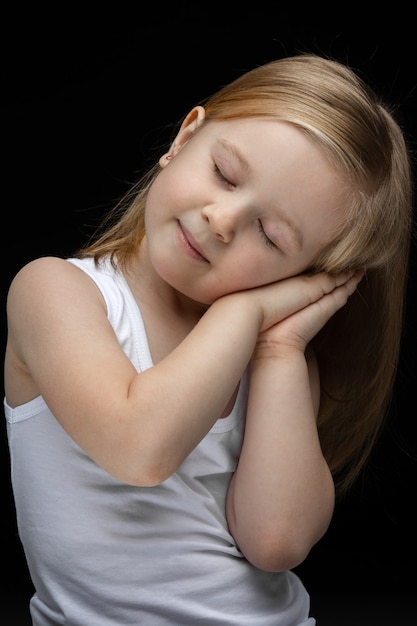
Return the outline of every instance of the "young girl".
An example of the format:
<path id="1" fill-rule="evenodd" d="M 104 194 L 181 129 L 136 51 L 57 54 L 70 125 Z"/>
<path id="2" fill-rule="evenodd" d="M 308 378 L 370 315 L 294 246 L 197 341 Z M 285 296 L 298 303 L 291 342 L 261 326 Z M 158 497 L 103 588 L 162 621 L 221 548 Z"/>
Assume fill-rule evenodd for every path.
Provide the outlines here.
<path id="1" fill-rule="evenodd" d="M 313 624 L 307 591 L 291 569 L 302 562 L 330 525 L 336 495 L 349 489 L 367 460 L 386 413 L 398 359 L 411 224 L 411 186 L 408 154 L 401 130 L 388 111 L 358 76 L 342 64 L 312 55 L 300 55 L 256 67 L 188 112 L 166 154 L 123 204 L 117 207 L 98 237 L 71 259 L 41 258 L 22 268 L 12 283 L 8 298 L 9 332 L 5 363 L 6 413 L 18 526 L 35 590 L 30 609 L 34 626 L 221 625 L 292 626 Z"/>

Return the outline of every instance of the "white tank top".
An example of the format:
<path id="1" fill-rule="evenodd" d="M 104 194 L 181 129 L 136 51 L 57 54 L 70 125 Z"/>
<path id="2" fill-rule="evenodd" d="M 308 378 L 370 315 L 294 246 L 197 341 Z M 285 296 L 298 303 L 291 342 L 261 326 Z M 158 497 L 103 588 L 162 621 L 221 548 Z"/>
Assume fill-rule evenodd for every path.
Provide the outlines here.
<path id="1" fill-rule="evenodd" d="M 254 568 L 242 555 L 229 532 L 225 518 L 225 497 L 228 484 L 236 465 L 242 443 L 248 385 L 245 374 L 231 415 L 219 420 L 173 476 L 156 487 L 136 487 L 119 482 L 90 459 L 62 429 L 41 396 L 13 410 L 4 402 L 11 458 L 11 469 L 19 535 L 23 545 L 31 577 L 36 591 L 31 601 L 31 613 L 34 626 L 198 626 L 284 626 L 315 625 L 315 620 L 309 616 L 309 597 L 299 578 L 292 572 L 270 573 Z M 140 311 L 122 274 L 106 263 L 96 268 L 92 260 L 69 259 L 95 281 L 104 296 L 110 321 L 123 349 L 139 372 L 153 366 Z"/>

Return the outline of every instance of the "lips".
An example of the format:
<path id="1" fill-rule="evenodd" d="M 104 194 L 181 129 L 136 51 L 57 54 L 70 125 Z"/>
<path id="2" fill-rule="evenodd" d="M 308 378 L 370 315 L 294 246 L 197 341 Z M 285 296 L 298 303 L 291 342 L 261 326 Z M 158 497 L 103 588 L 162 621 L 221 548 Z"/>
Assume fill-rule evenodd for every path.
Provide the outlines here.
<path id="1" fill-rule="evenodd" d="M 197 260 L 201 261 L 208 262 L 207 258 L 203 254 L 202 250 L 189 231 L 178 221 L 177 238 L 180 246 L 185 253 L 190 257 Z"/>

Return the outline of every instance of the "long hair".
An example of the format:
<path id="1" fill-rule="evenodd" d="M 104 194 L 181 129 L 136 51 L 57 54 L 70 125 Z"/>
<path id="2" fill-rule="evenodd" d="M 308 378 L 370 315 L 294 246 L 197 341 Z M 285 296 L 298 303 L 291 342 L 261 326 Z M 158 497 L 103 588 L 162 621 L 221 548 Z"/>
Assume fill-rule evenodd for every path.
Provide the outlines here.
<path id="1" fill-rule="evenodd" d="M 342 494 L 353 484 L 366 462 L 378 436 L 389 406 L 399 358 L 412 222 L 412 190 L 410 158 L 403 134 L 391 111 L 352 69 L 336 61 L 309 54 L 276 60 L 250 70 L 203 101 L 207 121 L 254 117 L 266 117 L 292 123 L 323 147 L 329 158 L 347 182 L 349 194 L 345 224 L 333 241 L 320 254 L 309 269 L 334 273 L 347 269 L 363 268 L 366 273 L 355 294 L 351 296 L 346 306 L 335 314 L 312 342 L 318 359 L 321 382 L 321 402 L 318 419 L 318 428 L 322 449 L 335 481 L 337 493 Z M 97 262 L 109 255 L 113 263 L 125 268 L 144 234 L 144 215 L 147 192 L 161 169 L 156 165 L 109 214 L 100 235 L 78 252 L 78 256 L 92 256 Z"/>

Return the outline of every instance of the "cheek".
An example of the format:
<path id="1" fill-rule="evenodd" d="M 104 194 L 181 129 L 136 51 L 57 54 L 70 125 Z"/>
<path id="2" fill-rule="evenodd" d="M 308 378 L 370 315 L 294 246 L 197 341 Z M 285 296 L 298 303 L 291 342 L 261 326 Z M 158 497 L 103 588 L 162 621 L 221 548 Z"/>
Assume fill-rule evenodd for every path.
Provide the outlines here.
<path id="1" fill-rule="evenodd" d="M 270 282 L 274 282 L 284 277 L 284 268 L 282 268 L 279 261 L 268 254 L 268 250 L 257 253 L 247 253 L 246 250 L 250 249 L 249 243 L 238 255 L 231 250 L 222 268 L 222 278 L 219 282 L 224 286 L 228 285 L 232 287 L 232 290 L 242 290 L 264 285 Z"/>
<path id="2" fill-rule="evenodd" d="M 164 204 L 165 190 L 167 186 L 164 181 L 165 175 L 165 170 L 163 170 L 158 176 L 153 183 L 148 192 L 146 203 L 146 209 L 145 209 L 147 213 L 152 213 L 156 207 L 160 206 Z"/>
<path id="3" fill-rule="evenodd" d="M 273 251 L 267 250 L 265 252 L 261 250 L 258 254 L 242 254 L 238 260 L 230 258 L 229 267 L 225 273 L 228 283 L 234 283 L 239 285 L 238 290 L 248 289 L 280 281 L 299 274 L 306 270 L 306 265 L 305 260 L 298 258 L 292 258 L 287 255 L 282 255 Z"/>
<path id="4" fill-rule="evenodd" d="M 163 225 L 166 219 L 170 218 L 173 211 L 173 200 L 172 195 L 167 192 L 168 187 L 162 179 L 164 172 L 162 172 L 154 182 L 148 193 L 145 206 L 145 229 L 148 234 L 157 234 L 159 230 Z"/>
<path id="5" fill-rule="evenodd" d="M 192 164 L 187 166 L 186 164 L 176 160 L 178 156 L 163 169 L 155 180 L 148 194 L 154 202 L 174 206 L 182 204 L 204 188 L 203 182 L 199 181 L 198 173 L 192 168 Z M 190 176 L 190 168 L 192 172 L 192 176 Z"/>

